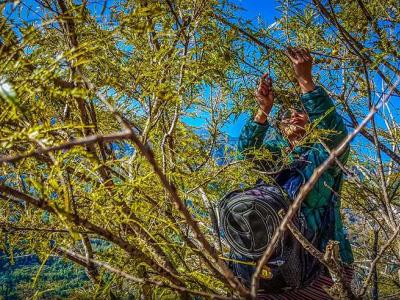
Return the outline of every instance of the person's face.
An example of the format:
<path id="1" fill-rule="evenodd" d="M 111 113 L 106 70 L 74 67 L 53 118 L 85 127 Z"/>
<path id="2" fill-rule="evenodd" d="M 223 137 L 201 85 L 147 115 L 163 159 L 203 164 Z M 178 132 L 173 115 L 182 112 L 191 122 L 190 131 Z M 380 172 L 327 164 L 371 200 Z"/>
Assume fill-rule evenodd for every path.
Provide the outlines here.
<path id="1" fill-rule="evenodd" d="M 308 122 L 308 116 L 304 111 L 300 111 L 293 109 L 289 109 L 283 116 L 280 127 L 281 127 L 281 130 L 285 136 L 289 138 L 294 137 L 302 137 L 305 133 L 305 127 Z"/>

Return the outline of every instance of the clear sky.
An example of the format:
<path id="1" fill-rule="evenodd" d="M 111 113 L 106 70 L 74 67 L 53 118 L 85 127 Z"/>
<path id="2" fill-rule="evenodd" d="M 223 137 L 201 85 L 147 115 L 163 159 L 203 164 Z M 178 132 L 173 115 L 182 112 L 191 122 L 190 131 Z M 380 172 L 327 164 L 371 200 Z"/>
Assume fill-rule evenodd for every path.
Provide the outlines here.
<path id="1" fill-rule="evenodd" d="M 256 19 L 260 16 L 267 24 L 274 22 L 275 17 L 279 16 L 279 12 L 276 9 L 278 3 L 274 0 L 237 0 L 233 2 L 235 2 L 245 9 L 242 13 L 243 17 L 250 19 Z"/>

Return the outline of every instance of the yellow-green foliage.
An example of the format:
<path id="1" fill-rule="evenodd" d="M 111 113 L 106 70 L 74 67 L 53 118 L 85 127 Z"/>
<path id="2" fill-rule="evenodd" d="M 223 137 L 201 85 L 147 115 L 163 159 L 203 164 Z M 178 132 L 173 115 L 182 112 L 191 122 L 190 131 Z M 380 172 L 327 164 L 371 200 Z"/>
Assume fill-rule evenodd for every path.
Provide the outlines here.
<path id="1" fill-rule="evenodd" d="M 149 162 L 129 138 L 82 144 L 50 151 L 46 149 L 90 136 L 112 135 L 126 129 L 117 116 L 123 116 L 124 122 L 134 128 L 143 144 L 153 151 L 157 165 L 177 191 L 212 246 L 219 250 L 219 241 L 212 227 L 208 210 L 226 193 L 241 186 L 250 186 L 259 178 L 269 181 L 270 177 L 257 171 L 252 161 L 240 161 L 235 150 L 229 151 L 222 128 L 231 119 L 257 108 L 254 96 L 255 80 L 268 69 L 273 77 L 277 103 L 286 107 L 299 99 L 290 64 L 282 50 L 287 43 L 305 46 L 322 55 L 315 55 L 316 83 L 328 87 L 337 100 L 339 112 L 346 103 L 357 118 L 365 114 L 367 89 L 359 59 L 337 37 L 336 32 L 324 21 L 315 6 L 305 6 L 295 1 L 281 1 L 282 16 L 275 27 L 264 28 L 258 24 L 255 29 L 247 23 L 239 24 L 242 29 L 272 46 L 268 51 L 249 42 L 236 30 L 219 22 L 213 14 L 225 17 L 238 15 L 238 11 L 226 1 L 183 0 L 175 1 L 153 1 L 131 0 L 111 1 L 101 15 L 102 7 L 89 8 L 95 1 L 72 1 L 60 0 L 40 2 L 36 23 L 11 14 L 11 10 L 29 11 L 20 2 L 1 4 L 0 33 L 0 158 L 24 156 L 20 159 L 0 164 L 0 183 L 45 202 L 50 212 L 5 193 L 0 195 L 0 225 L 8 231 L 0 231 L 2 250 L 12 257 L 13 249 L 36 254 L 43 260 L 58 248 L 70 249 L 85 256 L 84 239 L 102 242 L 101 252 L 94 245 L 92 257 L 130 275 L 166 284 L 137 283 L 100 268 L 89 289 L 76 292 L 76 297 L 107 297 L 111 292 L 118 296 L 143 294 L 150 298 L 175 299 L 182 294 L 167 286 L 181 284 L 184 288 L 215 294 L 226 294 L 230 289 L 224 280 L 214 274 L 215 264 L 201 245 Z M 398 40 L 382 31 L 376 40 L 372 25 L 363 19 L 355 1 L 333 1 L 339 18 L 345 28 L 369 49 L 363 51 L 371 57 L 369 68 L 374 69 L 384 61 L 392 63 L 398 53 Z M 353 196 L 354 188 L 348 181 L 344 187 L 344 204 L 367 215 L 362 209 L 372 193 L 380 190 L 375 178 L 368 178 L 364 184 L 372 189 Z M 390 1 L 391 12 L 386 12 L 379 0 L 366 4 L 375 20 L 391 19 L 392 23 L 398 24 L 399 16 L 395 1 Z M 134 256 L 107 235 L 92 231 L 83 223 L 76 222 L 78 217 L 98 226 L 138 250 Z M 329 133 L 317 129 L 313 124 L 308 129 L 306 143 L 317 142 Z M 380 138 L 392 145 L 398 143 L 398 124 L 392 132 L 378 131 Z M 398 177 L 392 169 L 388 182 L 398 206 Z M 172 270 L 173 276 L 162 275 L 149 261 Z M 272 156 L 266 151 L 255 151 L 254 160 L 268 160 Z M 225 147 L 225 165 L 220 164 L 214 151 Z M 366 162 L 355 153 L 355 166 Z M 279 165 L 290 163 L 283 152 Z M 228 252 L 223 244 L 223 251 L 217 250 L 221 257 Z M 40 291 L 26 296 L 40 298 Z M 369 240 L 367 233 L 362 242 Z"/>

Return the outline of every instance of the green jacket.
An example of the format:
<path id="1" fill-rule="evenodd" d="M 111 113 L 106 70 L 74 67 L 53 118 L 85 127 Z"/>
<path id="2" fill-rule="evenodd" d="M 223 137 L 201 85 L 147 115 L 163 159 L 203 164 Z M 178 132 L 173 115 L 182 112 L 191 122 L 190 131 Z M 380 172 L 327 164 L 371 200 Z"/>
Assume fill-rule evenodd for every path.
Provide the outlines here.
<path id="1" fill-rule="evenodd" d="M 340 253 L 342 261 L 346 263 L 353 263 L 353 257 L 350 244 L 346 238 L 343 227 L 340 211 L 340 200 L 336 193 L 339 192 L 342 179 L 342 170 L 335 164 L 323 173 L 303 202 L 301 210 L 306 219 L 308 229 L 315 234 L 320 234 L 321 238 L 319 249 L 323 250 L 329 240 L 335 240 L 340 242 Z M 301 99 L 311 121 L 315 122 L 317 128 L 331 130 L 324 142 L 329 149 L 335 148 L 343 139 L 348 134 L 342 118 L 335 110 L 333 103 L 323 88 L 318 87 L 313 91 L 302 95 Z M 268 149 L 277 160 L 283 151 L 290 152 L 290 144 L 278 131 L 266 124 L 262 125 L 251 120 L 249 120 L 243 128 L 239 138 L 239 150 L 245 157 L 249 157 L 250 150 L 255 149 Z M 322 144 L 317 143 L 305 146 L 297 146 L 289 153 L 289 160 L 293 163 L 299 156 L 306 157 L 307 162 L 300 170 L 305 181 L 309 179 L 317 167 L 327 159 L 329 155 Z M 329 212 L 334 220 L 333 228 L 331 235 L 323 227 L 323 219 L 328 208 L 334 206 L 333 211 Z M 339 160 L 344 164 L 347 160 L 349 152 L 349 147 L 341 156 Z M 267 130 L 269 134 L 266 139 Z"/>

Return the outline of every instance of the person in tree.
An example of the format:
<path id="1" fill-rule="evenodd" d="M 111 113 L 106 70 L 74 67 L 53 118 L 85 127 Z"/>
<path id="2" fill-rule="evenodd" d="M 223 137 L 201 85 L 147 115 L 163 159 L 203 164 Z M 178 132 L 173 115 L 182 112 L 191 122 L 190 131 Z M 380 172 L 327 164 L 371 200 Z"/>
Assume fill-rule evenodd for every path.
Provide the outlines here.
<path id="1" fill-rule="evenodd" d="M 273 155 L 273 161 L 277 161 L 283 154 L 288 156 L 290 161 L 289 166 L 278 172 L 274 177 L 276 184 L 285 191 L 289 198 L 294 199 L 303 183 L 307 182 L 316 168 L 328 158 L 329 154 L 327 149 L 335 149 L 348 134 L 342 118 L 336 111 L 333 102 L 323 88 L 315 85 L 312 75 L 312 68 L 313 60 L 308 50 L 300 48 L 288 48 L 287 54 L 292 63 L 295 75 L 301 90 L 301 108 L 297 107 L 282 109 L 278 114 L 279 125 L 275 129 L 268 123 L 267 118 L 271 111 L 274 104 L 274 96 L 271 78 L 266 74 L 262 76 L 255 95 L 259 105 L 259 109 L 253 118 L 246 123 L 241 132 L 238 145 L 239 150 L 245 158 L 254 159 L 254 149 L 262 150 L 266 149 Z M 338 194 L 342 180 L 342 171 L 337 164 L 333 164 L 328 170 L 323 173 L 303 202 L 300 211 L 307 228 L 306 236 L 319 250 L 323 252 L 329 240 L 339 241 L 340 257 L 342 262 L 350 265 L 353 261 L 351 246 L 345 235 L 340 214 L 340 201 Z M 231 256 L 233 262 L 230 266 L 234 273 L 248 285 L 255 266 L 243 265 L 238 261 L 249 260 L 233 250 Z M 306 133 L 306 125 L 315 122 L 317 128 L 325 130 L 328 134 L 323 143 L 301 143 Z M 338 158 L 342 165 L 346 163 L 349 153 L 349 148 Z"/>

